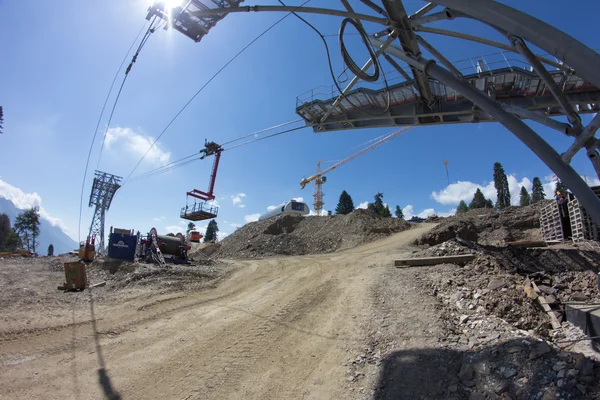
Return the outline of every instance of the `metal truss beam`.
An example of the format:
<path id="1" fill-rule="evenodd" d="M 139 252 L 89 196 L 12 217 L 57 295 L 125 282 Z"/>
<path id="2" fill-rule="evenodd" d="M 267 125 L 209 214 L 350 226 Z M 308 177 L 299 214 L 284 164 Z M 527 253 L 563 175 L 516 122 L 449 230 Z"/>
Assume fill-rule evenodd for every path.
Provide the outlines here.
<path id="1" fill-rule="evenodd" d="M 519 37 L 539 47 L 571 67 L 581 76 L 598 87 L 600 87 L 600 55 L 590 48 L 579 41 L 556 28 L 540 20 L 518 10 L 495 1 L 449 0 L 434 0 L 436 4 L 444 6 Z"/>
<path id="2" fill-rule="evenodd" d="M 600 222 L 600 200 L 581 177 L 569 164 L 565 163 L 558 153 L 541 137 L 520 119 L 504 110 L 500 104 L 471 85 L 454 76 L 451 72 L 439 66 L 433 60 L 417 59 L 405 53 L 397 47 L 389 46 L 387 52 L 420 70 L 461 93 L 468 99 L 492 116 L 509 130 L 537 155 L 559 178 L 575 195 L 591 216 L 594 221 Z M 371 39 L 376 42 L 382 42 L 382 39 Z"/>
<path id="3" fill-rule="evenodd" d="M 348 17 L 364 21 L 372 22 L 384 25 L 389 25 L 389 20 L 385 18 L 382 18 L 366 14 L 354 13 L 340 10 L 321 8 L 290 6 L 267 6 L 257 5 L 255 6 L 231 7 L 232 8 L 220 9 L 221 8 L 199 11 L 190 13 L 191 16 L 199 17 L 206 16 L 245 12 L 288 12 L 305 13 L 320 14 L 344 17 Z"/>

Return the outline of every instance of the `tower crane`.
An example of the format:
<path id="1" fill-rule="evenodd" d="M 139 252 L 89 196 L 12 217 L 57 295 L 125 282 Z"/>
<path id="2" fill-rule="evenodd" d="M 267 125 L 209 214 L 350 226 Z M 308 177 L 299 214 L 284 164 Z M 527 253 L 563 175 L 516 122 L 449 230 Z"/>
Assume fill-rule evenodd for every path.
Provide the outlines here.
<path id="1" fill-rule="evenodd" d="M 364 148 L 352 155 L 346 158 L 323 170 L 320 169 L 323 160 L 319 161 L 317 165 L 317 172 L 316 174 L 304 179 L 300 183 L 301 189 L 305 188 L 307 184 L 313 181 L 315 182 L 314 201 L 313 206 L 315 214 L 320 214 L 324 205 L 323 198 L 322 186 L 327 180 L 324 175 L 330 172 L 344 164 L 388 142 L 412 129 L 414 127 L 404 127 L 385 136 L 374 143 Z"/>

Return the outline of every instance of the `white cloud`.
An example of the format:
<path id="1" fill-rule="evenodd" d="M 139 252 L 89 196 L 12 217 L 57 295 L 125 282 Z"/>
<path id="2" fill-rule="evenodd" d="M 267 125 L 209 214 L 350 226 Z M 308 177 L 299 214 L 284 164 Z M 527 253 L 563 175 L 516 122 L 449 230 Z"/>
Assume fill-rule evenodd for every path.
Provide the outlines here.
<path id="1" fill-rule="evenodd" d="M 50 215 L 41 205 L 42 201 L 41 197 L 35 192 L 31 193 L 25 193 L 20 189 L 9 184 L 0 179 L 0 196 L 12 202 L 18 209 L 27 209 L 35 206 L 39 207 L 40 216 L 54 226 L 58 226 L 62 231 L 76 241 L 78 240 L 71 231 L 66 227 L 61 219 Z"/>
<path id="2" fill-rule="evenodd" d="M 468 181 L 459 181 L 450 185 L 438 192 L 432 192 L 431 197 L 439 203 L 445 205 L 457 205 L 463 199 L 467 204 L 471 201 L 476 190 L 480 189 L 486 198 L 495 202 L 497 198 L 497 192 L 493 181 L 488 183 L 479 184 Z M 507 176 L 511 198 L 511 204 L 515 205 L 519 205 L 519 196 L 522 185 L 531 193 L 532 183 L 528 178 L 524 178 L 519 181 L 513 174 Z"/>
<path id="3" fill-rule="evenodd" d="M 166 218 L 163 216 L 159 217 L 157 217 L 153 218 L 154 221 L 159 222 L 163 221 Z"/>
<path id="4" fill-rule="evenodd" d="M 178 225 L 173 225 L 171 226 L 166 226 L 165 229 L 167 233 L 172 233 L 174 234 L 181 233 L 185 234 L 186 230 L 180 226 Z"/>
<path id="5" fill-rule="evenodd" d="M 260 216 L 260 214 L 256 213 L 257 214 L 252 214 L 244 216 L 244 221 L 245 219 L 246 223 L 258 221 L 258 219 Z"/>
<path id="6" fill-rule="evenodd" d="M 114 127 L 108 130 L 106 135 L 105 144 L 106 149 L 109 150 L 113 144 L 118 143 L 120 144 L 114 148 L 122 149 L 137 158 L 141 158 L 148 151 L 148 155 L 144 156 L 146 160 L 153 164 L 164 164 L 170 162 L 170 153 L 162 149 L 160 145 L 157 142 L 149 151 L 148 150 L 152 144 L 154 142 L 154 138 L 136 132 L 129 128 Z"/>
<path id="7" fill-rule="evenodd" d="M 495 203 L 497 197 L 497 193 L 493 182 L 478 184 L 468 181 L 460 181 L 449 185 L 438 192 L 432 192 L 431 197 L 439 203 L 445 205 L 456 205 L 463 199 L 468 205 L 478 187 L 487 199 L 491 199 Z M 511 205 L 518 205 L 520 200 L 520 193 L 521 187 L 525 187 L 530 194 L 532 190 L 532 181 L 526 177 L 519 180 L 512 174 L 507 176 L 511 198 Z M 553 175 L 547 175 L 542 180 L 543 188 L 547 198 L 553 198 L 557 178 Z M 587 181 L 588 185 L 593 186 L 600 185 L 600 180 L 596 177 L 592 177 L 582 176 L 583 179 Z"/>
<path id="8" fill-rule="evenodd" d="M 236 229 L 242 226 L 241 224 L 235 223 L 230 223 L 232 224 L 228 224 L 233 228 Z"/>
<path id="9" fill-rule="evenodd" d="M 222 240 L 230 234 L 226 232 L 219 231 L 218 233 L 217 231 L 217 237 L 218 241 L 220 241 Z"/>
<path id="10" fill-rule="evenodd" d="M 327 216 L 328 214 L 327 210 L 321 210 L 320 214 L 318 214 L 314 211 L 313 210 L 309 210 L 309 216 L 316 216 L 318 215 L 323 216 Z"/>
<path id="11" fill-rule="evenodd" d="M 247 207 L 243 204 L 239 205 L 240 208 L 244 208 Z"/>
<path id="12" fill-rule="evenodd" d="M 435 215 L 442 217 L 446 217 L 455 214 L 456 209 L 451 209 L 445 212 L 437 212 L 432 208 L 428 208 L 423 210 L 419 212 L 415 212 L 413 205 L 408 205 L 402 209 L 403 214 L 405 220 L 408 220 L 415 216 L 422 218 L 426 218 L 430 216 Z"/>
<path id="13" fill-rule="evenodd" d="M 239 193 L 235 195 L 232 195 L 231 198 L 234 206 L 239 204 L 239 207 L 245 207 L 241 204 L 243 200 L 244 197 L 245 199 L 246 195 L 245 193 Z"/>
<path id="14" fill-rule="evenodd" d="M 267 207 L 267 211 L 271 211 L 277 208 L 278 208 L 278 206 L 272 205 L 271 205 Z"/>
<path id="15" fill-rule="evenodd" d="M 361 203 L 355 208 L 360 209 L 367 209 L 368 205 L 368 201 L 366 201 Z"/>

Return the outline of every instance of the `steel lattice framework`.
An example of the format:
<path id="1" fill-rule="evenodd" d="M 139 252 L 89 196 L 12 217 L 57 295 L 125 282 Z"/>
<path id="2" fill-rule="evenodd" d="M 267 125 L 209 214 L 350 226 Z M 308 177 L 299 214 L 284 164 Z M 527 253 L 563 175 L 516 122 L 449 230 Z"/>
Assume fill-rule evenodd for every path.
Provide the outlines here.
<path id="1" fill-rule="evenodd" d="M 116 192 L 121 186 L 122 177 L 95 170 L 95 175 L 89 201 L 89 207 L 95 207 L 92 221 L 90 227 L 88 238 L 97 237 L 96 248 L 98 252 L 104 252 L 104 227 L 106 211 L 109 209 L 113 198 Z"/>
<path id="2" fill-rule="evenodd" d="M 344 9 L 332 9 L 291 6 L 240 6 L 241 1 L 189 0 L 168 15 L 158 6 L 151 7 L 147 19 L 154 15 L 169 21 L 170 25 L 198 42 L 202 38 L 192 33 L 200 29 L 206 30 L 230 13 L 272 11 L 323 14 L 341 17 L 361 26 L 363 22 L 378 23 L 385 29 L 365 38 L 376 50 L 361 70 L 365 72 L 382 56 L 393 66 L 403 81 L 386 89 L 354 88 L 360 80 L 361 71 L 355 71 L 356 76 L 342 90 L 327 90 L 328 97 L 322 98 L 314 90 L 298 98 L 296 112 L 316 131 L 322 131 L 387 126 L 441 124 L 494 121 L 501 123 L 537 155 L 577 197 L 596 222 L 600 224 L 600 200 L 569 163 L 574 155 L 584 148 L 600 178 L 600 141 L 594 136 L 600 127 L 600 113 L 585 127 L 582 122 L 580 114 L 598 112 L 600 100 L 600 55 L 584 44 L 558 29 L 523 12 L 492 0 L 433 0 L 413 14 L 408 14 L 401 0 L 361 0 L 374 14 L 357 14 L 348 0 L 341 0 Z M 485 59 L 479 60 L 470 71 L 452 62 L 443 54 L 450 49 L 433 47 L 422 35 L 440 35 L 488 45 L 502 50 L 503 64 L 490 65 Z M 503 42 L 461 32 L 459 23 L 454 31 L 427 26 L 438 21 L 455 21 L 462 19 L 477 20 L 504 36 Z M 572 146 L 559 153 L 522 120 L 527 119 L 547 126 L 573 138 Z M 548 53 L 545 57 L 533 54 L 532 45 Z M 557 116 L 566 117 L 567 123 L 556 120 Z"/>

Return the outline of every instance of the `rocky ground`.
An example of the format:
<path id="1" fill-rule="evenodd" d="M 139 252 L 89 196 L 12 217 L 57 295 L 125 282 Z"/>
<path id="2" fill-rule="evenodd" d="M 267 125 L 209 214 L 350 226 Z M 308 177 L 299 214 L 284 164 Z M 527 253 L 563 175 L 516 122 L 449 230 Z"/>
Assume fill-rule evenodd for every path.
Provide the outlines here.
<path id="1" fill-rule="evenodd" d="M 280 216 L 247 224 L 223 240 L 213 257 L 222 258 L 251 258 L 278 255 L 297 255 L 327 253 L 354 247 L 360 244 L 370 242 L 410 228 L 411 224 L 394 218 L 382 218 L 367 210 L 358 209 L 347 215 L 335 215 L 323 217 L 311 216 L 307 217 L 288 215 Z"/>
<path id="2" fill-rule="evenodd" d="M 579 329 L 566 322 L 553 330 L 548 316 L 530 295 L 532 281 L 560 318 L 560 303 L 571 302 L 600 303 L 596 277 L 600 269 L 600 255 L 593 245 L 565 245 L 537 248 L 510 247 L 506 241 L 539 239 L 536 206 L 497 212 L 477 209 L 455 217 L 431 219 L 438 226 L 378 218 L 362 209 L 345 216 L 321 217 L 281 217 L 246 225 L 220 244 L 193 246 L 194 264 L 160 267 L 141 263 L 93 262 L 88 269 L 90 283 L 106 281 L 106 286 L 79 293 L 56 291 L 64 279 L 62 263 L 76 258 L 0 259 L 0 384 L 11 398 L 99 398 L 119 392 L 126 398 L 237 398 L 458 399 L 600 399 L 600 360 L 597 343 L 589 341 Z M 443 256 L 473 253 L 475 259 L 463 265 L 443 264 L 427 267 L 393 268 L 393 259 Z M 291 256 L 307 252 L 328 254 Z M 265 257 L 278 253 L 287 257 Z M 231 258 L 226 264 L 217 260 Z"/>
<path id="3" fill-rule="evenodd" d="M 438 226 L 417 240 L 418 245 L 436 245 L 457 237 L 484 245 L 490 245 L 503 246 L 506 242 L 524 240 L 541 240 L 541 234 L 539 228 L 539 210 L 546 202 L 541 202 L 525 207 L 510 207 L 499 213 L 489 209 L 476 209 L 447 218 L 428 219 L 428 222 L 439 222 Z"/>

